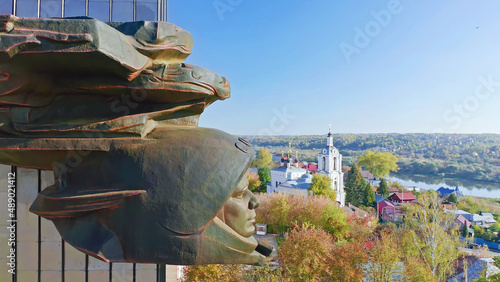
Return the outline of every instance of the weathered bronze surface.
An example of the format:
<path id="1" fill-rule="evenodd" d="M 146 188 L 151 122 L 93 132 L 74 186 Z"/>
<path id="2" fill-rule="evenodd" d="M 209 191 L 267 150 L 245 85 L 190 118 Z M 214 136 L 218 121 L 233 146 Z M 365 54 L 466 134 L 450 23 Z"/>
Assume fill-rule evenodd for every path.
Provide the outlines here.
<path id="1" fill-rule="evenodd" d="M 107 261 L 120 262 L 183 264 L 235 263 L 260 264 L 265 261 L 266 248 L 253 239 L 255 210 L 259 202 L 247 188 L 245 173 L 254 155 L 251 145 L 246 141 L 218 130 L 197 127 L 198 117 L 211 102 L 230 97 L 230 88 L 227 80 L 207 70 L 182 63 L 191 52 L 192 39 L 189 33 L 169 23 L 159 22 L 104 23 L 90 18 L 58 19 L 33 19 L 5 15 L 0 17 L 0 163 L 24 167 L 54 170 L 55 185 L 45 188 L 31 206 L 31 211 L 53 221 L 64 240 L 84 252 Z"/>

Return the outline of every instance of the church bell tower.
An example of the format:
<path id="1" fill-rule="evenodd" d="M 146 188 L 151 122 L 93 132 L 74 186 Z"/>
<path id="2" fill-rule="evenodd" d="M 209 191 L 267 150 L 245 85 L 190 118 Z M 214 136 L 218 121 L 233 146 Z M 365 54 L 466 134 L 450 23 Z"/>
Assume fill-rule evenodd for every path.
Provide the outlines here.
<path id="1" fill-rule="evenodd" d="M 337 200 L 341 206 L 344 206 L 345 200 L 345 195 L 343 182 L 342 161 L 342 156 L 339 152 L 337 148 L 334 147 L 333 142 L 333 137 L 331 131 L 331 126 L 330 124 L 329 133 L 327 134 L 326 145 L 321 151 L 318 155 L 318 173 L 328 175 L 331 179 L 332 185 L 332 189 L 336 192 L 337 196 Z"/>

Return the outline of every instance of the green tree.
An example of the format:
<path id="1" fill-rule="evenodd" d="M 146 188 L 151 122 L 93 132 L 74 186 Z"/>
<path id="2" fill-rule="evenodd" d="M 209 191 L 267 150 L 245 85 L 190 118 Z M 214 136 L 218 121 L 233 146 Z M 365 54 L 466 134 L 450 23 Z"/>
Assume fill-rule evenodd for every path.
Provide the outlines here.
<path id="1" fill-rule="evenodd" d="M 378 194 L 384 196 L 382 197 L 386 197 L 388 193 L 388 186 L 386 180 L 382 178 L 379 184 L 377 191 Z"/>
<path id="2" fill-rule="evenodd" d="M 267 147 L 260 147 L 258 152 L 257 157 L 254 161 L 253 159 L 251 166 L 254 167 L 259 168 L 263 166 L 265 166 L 269 167 L 272 161 L 272 155 Z"/>
<path id="3" fill-rule="evenodd" d="M 389 175 L 391 171 L 398 171 L 399 168 L 397 164 L 398 158 L 391 153 L 387 152 L 381 152 L 375 153 L 369 150 L 363 155 L 358 157 L 359 164 L 363 166 L 372 173 L 376 177 L 381 178 L 385 177 Z"/>
<path id="4" fill-rule="evenodd" d="M 453 193 L 451 193 L 447 198 L 448 201 L 453 203 L 457 203 L 458 200 L 455 194 Z"/>
<path id="5" fill-rule="evenodd" d="M 464 224 L 462 228 L 462 230 L 461 235 L 465 238 L 467 238 L 469 236 L 469 232 L 466 224 Z"/>
<path id="6" fill-rule="evenodd" d="M 346 197 L 346 201 L 356 206 L 359 206 L 364 204 L 366 181 L 362 176 L 360 172 L 359 166 L 354 162 L 351 168 L 347 175 L 345 183 Z"/>
<path id="7" fill-rule="evenodd" d="M 308 191 L 313 193 L 315 195 L 322 195 L 327 197 L 334 201 L 336 201 L 336 192 L 332 189 L 331 184 L 331 180 L 329 176 L 327 175 L 319 174 L 317 173 L 313 175 L 313 176 L 311 185 L 308 187 Z"/>
<path id="8" fill-rule="evenodd" d="M 263 167 L 259 167 L 258 172 L 259 179 L 261 182 L 261 183 L 260 187 L 261 191 L 266 191 L 267 187 L 267 185 L 271 180 L 270 170 L 268 166 L 261 166 Z"/>
<path id="9" fill-rule="evenodd" d="M 497 222 L 493 224 L 487 229 L 490 231 L 495 232 L 499 232 L 500 230 L 500 222 Z"/>
<path id="10" fill-rule="evenodd" d="M 500 256 L 494 256 L 493 258 L 495 266 L 500 267 Z"/>
<path id="11" fill-rule="evenodd" d="M 367 182 L 365 187 L 364 194 L 364 205 L 368 207 L 369 206 L 371 207 L 375 201 L 375 194 L 373 190 L 371 185 Z"/>

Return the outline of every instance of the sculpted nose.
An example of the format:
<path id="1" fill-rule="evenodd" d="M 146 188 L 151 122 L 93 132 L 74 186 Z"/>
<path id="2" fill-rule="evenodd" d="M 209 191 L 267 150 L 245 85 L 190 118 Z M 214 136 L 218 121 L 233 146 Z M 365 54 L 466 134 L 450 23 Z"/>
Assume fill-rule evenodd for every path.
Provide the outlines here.
<path id="1" fill-rule="evenodd" d="M 249 209 L 253 209 L 257 208 L 260 204 L 259 200 L 257 199 L 253 193 L 252 193 L 249 203 Z"/>

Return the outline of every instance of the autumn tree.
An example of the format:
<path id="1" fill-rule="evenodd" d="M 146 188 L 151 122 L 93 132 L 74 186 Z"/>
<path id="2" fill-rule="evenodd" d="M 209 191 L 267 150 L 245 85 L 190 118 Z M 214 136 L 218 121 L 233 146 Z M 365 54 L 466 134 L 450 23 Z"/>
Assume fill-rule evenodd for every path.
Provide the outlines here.
<path id="1" fill-rule="evenodd" d="M 308 192 L 312 192 L 315 195 L 321 195 L 331 199 L 331 200 L 336 201 L 336 192 L 332 189 L 331 184 L 331 178 L 327 175 L 316 173 L 313 176 L 311 185 L 308 188 Z"/>
<path id="2" fill-rule="evenodd" d="M 369 267 L 366 272 L 366 278 L 370 281 L 393 281 L 392 276 L 398 273 L 402 276 L 403 269 L 396 264 L 401 261 L 402 253 L 398 244 L 398 240 L 391 234 L 385 233 L 377 240 L 375 246 L 371 250 L 370 255 L 371 259 L 369 264 Z"/>
<path id="3" fill-rule="evenodd" d="M 381 152 L 375 153 L 369 150 L 363 155 L 358 157 L 359 164 L 363 166 L 373 174 L 376 178 L 382 178 L 388 176 L 391 171 L 397 172 L 399 168 L 397 164 L 398 158 L 391 153 L 387 152 Z"/>
<path id="4" fill-rule="evenodd" d="M 354 162 L 351 168 L 347 175 L 345 183 L 346 197 L 346 201 L 356 206 L 363 205 L 364 201 L 366 182 L 362 176 L 359 169 L 358 165 Z"/>
<path id="5" fill-rule="evenodd" d="M 291 206 L 288 201 L 289 196 L 285 195 L 279 195 L 271 200 L 269 212 L 268 222 L 264 222 L 269 225 L 269 232 L 284 232 L 288 230 L 291 226 L 291 222 L 289 219 L 289 215 Z"/>
<path id="6" fill-rule="evenodd" d="M 263 167 L 259 167 L 258 172 L 259 179 L 261 182 L 260 187 L 261 191 L 266 191 L 267 189 L 267 184 L 271 181 L 271 177 L 270 170 L 268 166 L 261 166 Z"/>
<path id="7" fill-rule="evenodd" d="M 434 276 L 430 270 L 420 257 L 405 257 L 404 261 L 405 265 L 404 273 L 405 281 L 418 282 L 437 282 L 438 280 Z"/>
<path id="8" fill-rule="evenodd" d="M 382 197 L 386 197 L 388 193 L 388 186 L 386 180 L 382 178 L 377 189 L 377 192 L 378 194 L 384 196 Z"/>
<path id="9" fill-rule="evenodd" d="M 408 230 L 408 235 L 411 239 L 411 243 L 410 247 L 413 248 L 435 278 L 439 280 L 444 280 L 450 272 L 454 261 L 459 255 L 462 244 L 459 239 L 459 232 L 453 224 L 453 213 L 445 213 L 441 205 L 441 200 L 435 192 L 429 191 L 420 195 L 417 204 L 413 204 L 408 207 L 405 219 L 405 223 Z"/>
<path id="10" fill-rule="evenodd" d="M 249 183 L 248 188 L 251 191 L 255 193 L 256 192 L 265 192 L 265 190 L 263 191 L 259 188 L 261 188 L 261 182 L 257 173 L 248 173 L 247 175 L 247 179 Z"/>
<path id="11" fill-rule="evenodd" d="M 295 281 L 323 281 L 328 272 L 327 263 L 328 265 L 328 259 L 333 248 L 333 240 L 332 236 L 320 228 L 318 228 L 305 224 L 289 231 L 289 234 L 281 245 L 279 251 L 279 256 L 280 263 L 286 273 Z"/>
<path id="12" fill-rule="evenodd" d="M 260 147 L 258 152 L 257 157 L 254 161 L 253 159 L 251 166 L 254 167 L 259 168 L 265 166 L 269 167 L 272 161 L 272 155 L 268 148 L 264 147 Z"/>
<path id="13" fill-rule="evenodd" d="M 293 195 L 278 193 L 268 194 L 260 194 L 256 195 L 260 202 L 260 206 L 256 211 L 256 222 L 268 224 L 268 228 L 269 232 L 285 232 L 294 225 L 299 227 L 303 224 L 308 224 L 319 227 L 333 235 L 336 239 L 345 237 L 349 229 L 347 218 L 343 209 L 336 202 L 324 196 L 312 195 L 314 196 Z"/>
<path id="14" fill-rule="evenodd" d="M 342 208 L 332 203 L 325 205 L 321 210 L 320 217 L 316 217 L 318 221 L 316 224 L 321 227 L 326 231 L 333 235 L 335 239 L 339 239 L 345 237 L 345 236 L 349 229 L 347 222 L 347 216 Z"/>
<path id="15" fill-rule="evenodd" d="M 213 264 L 209 265 L 189 266 L 184 267 L 182 281 L 208 281 L 231 282 L 237 280 L 239 280 L 243 277 L 245 269 L 245 265 L 236 264 L 232 265 Z"/>
<path id="16" fill-rule="evenodd" d="M 329 270 L 329 277 L 333 281 L 360 282 L 363 281 L 363 264 L 367 263 L 368 259 L 368 254 L 367 254 L 362 241 L 356 241 L 349 242 L 343 242 L 334 247 L 332 254 L 329 258 L 328 264 Z"/>

